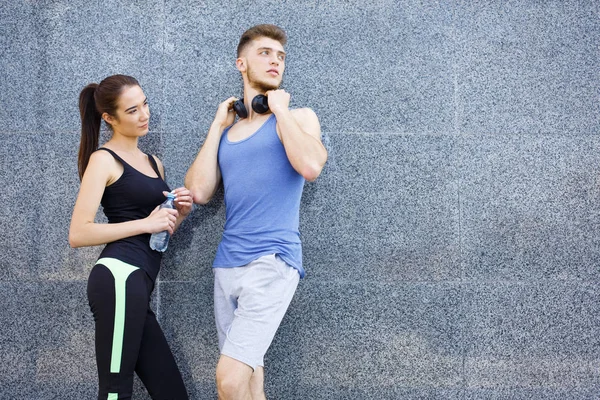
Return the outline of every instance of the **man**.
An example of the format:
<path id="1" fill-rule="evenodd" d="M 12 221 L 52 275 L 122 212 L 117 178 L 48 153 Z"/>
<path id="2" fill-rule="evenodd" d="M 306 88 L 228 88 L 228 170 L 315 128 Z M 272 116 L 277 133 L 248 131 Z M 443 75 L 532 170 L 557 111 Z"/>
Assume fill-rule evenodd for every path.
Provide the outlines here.
<path id="1" fill-rule="evenodd" d="M 265 400 L 263 358 L 290 303 L 300 278 L 304 275 L 298 227 L 300 199 L 305 180 L 312 181 L 318 177 L 327 159 L 327 152 L 321 142 L 319 120 L 311 108 L 289 109 L 290 94 L 279 88 L 285 68 L 286 53 L 283 48 L 287 40 L 285 32 L 277 26 L 265 24 L 252 27 L 243 34 L 238 45 L 236 65 L 242 76 L 244 88 L 243 107 L 247 112 L 235 123 L 234 103 L 239 99 L 231 97 L 220 104 L 203 145 L 185 178 L 185 184 L 193 193 L 194 203 L 205 204 L 212 198 L 222 178 L 225 192 L 226 223 L 213 265 L 215 276 L 214 307 L 221 355 L 216 368 L 217 389 L 220 399 Z M 252 100 L 258 95 L 267 95 L 268 111 L 262 115 L 253 109 Z"/>

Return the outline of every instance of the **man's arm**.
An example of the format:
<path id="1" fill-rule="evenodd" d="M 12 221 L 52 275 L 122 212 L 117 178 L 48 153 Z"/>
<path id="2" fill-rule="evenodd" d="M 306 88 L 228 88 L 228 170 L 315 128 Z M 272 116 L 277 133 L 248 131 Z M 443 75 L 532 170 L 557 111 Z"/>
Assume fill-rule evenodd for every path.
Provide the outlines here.
<path id="1" fill-rule="evenodd" d="M 192 193 L 194 203 L 200 204 L 204 204 L 208 203 L 216 191 L 221 180 L 221 176 L 218 164 L 218 150 L 221 136 L 225 128 L 233 123 L 235 114 L 230 108 L 233 103 L 237 98 L 231 97 L 220 104 L 212 124 L 209 130 L 206 138 L 196 158 L 188 170 L 184 180 L 184 184 Z"/>
<path id="2" fill-rule="evenodd" d="M 290 95 L 282 90 L 277 90 L 268 92 L 269 107 L 276 117 L 278 130 L 288 158 L 294 169 L 308 181 L 314 181 L 320 174 L 324 165 L 327 160 L 327 151 L 321 142 L 321 133 L 319 121 L 315 113 L 310 108 L 297 109 L 292 111 L 288 109 Z"/>

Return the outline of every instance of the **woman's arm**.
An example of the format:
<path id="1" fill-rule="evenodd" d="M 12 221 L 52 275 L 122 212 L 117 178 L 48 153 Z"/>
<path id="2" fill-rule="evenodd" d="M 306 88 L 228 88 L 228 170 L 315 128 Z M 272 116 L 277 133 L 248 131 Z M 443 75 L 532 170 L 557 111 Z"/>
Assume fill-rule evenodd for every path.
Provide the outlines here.
<path id="1" fill-rule="evenodd" d="M 69 242 L 72 247 L 94 246 L 109 243 L 123 238 L 145 233 L 159 232 L 167 229 L 171 234 L 175 226 L 177 210 L 164 209 L 158 210 L 158 206 L 147 218 L 138 220 L 112 224 L 96 223 L 94 220 L 103 194 L 106 186 L 119 172 L 116 162 L 109 153 L 100 151 L 92 154 L 82 180 L 78 196 L 73 211 L 69 233 Z"/>

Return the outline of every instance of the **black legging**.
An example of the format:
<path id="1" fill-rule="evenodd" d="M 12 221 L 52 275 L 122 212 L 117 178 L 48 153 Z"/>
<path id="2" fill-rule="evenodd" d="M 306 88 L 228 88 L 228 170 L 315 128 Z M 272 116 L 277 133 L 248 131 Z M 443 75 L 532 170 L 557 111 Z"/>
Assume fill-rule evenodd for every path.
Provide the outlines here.
<path id="1" fill-rule="evenodd" d="M 188 396 L 182 378 L 164 335 L 149 304 L 153 283 L 145 271 L 112 258 L 101 258 L 93 268 L 89 276 L 87 293 L 89 302 L 95 321 L 95 342 L 99 381 L 98 400 L 131 399 L 133 384 L 133 375 L 135 371 L 147 389 L 152 399 L 163 400 L 187 400 Z"/>

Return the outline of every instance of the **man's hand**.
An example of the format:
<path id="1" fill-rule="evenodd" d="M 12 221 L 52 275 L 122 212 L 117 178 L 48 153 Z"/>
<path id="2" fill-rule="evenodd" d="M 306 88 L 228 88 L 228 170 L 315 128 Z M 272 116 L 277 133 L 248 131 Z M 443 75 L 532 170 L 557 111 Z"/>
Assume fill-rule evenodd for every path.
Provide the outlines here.
<path id="1" fill-rule="evenodd" d="M 275 90 L 267 91 L 266 93 L 270 110 L 274 113 L 277 113 L 278 111 L 287 110 L 289 107 L 290 98 L 290 94 L 286 92 L 286 91 L 282 89 L 277 89 L 279 90 Z"/>
<path id="2" fill-rule="evenodd" d="M 235 97 L 231 97 L 219 104 L 214 120 L 213 124 L 216 124 L 222 128 L 224 128 L 233 124 L 235 117 L 235 113 L 232 107 L 234 102 L 239 99 Z"/>

